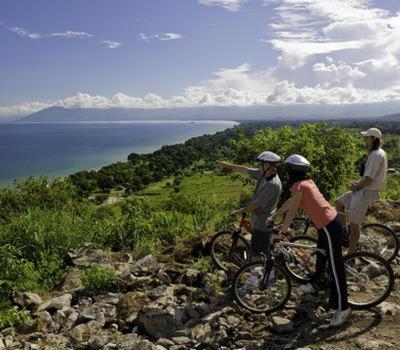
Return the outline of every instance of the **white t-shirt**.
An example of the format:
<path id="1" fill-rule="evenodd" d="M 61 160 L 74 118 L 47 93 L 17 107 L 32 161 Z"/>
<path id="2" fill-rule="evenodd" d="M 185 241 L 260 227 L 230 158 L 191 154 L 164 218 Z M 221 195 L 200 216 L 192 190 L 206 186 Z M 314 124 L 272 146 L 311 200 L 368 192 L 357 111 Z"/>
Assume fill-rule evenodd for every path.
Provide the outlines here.
<path id="1" fill-rule="evenodd" d="M 387 181 L 387 175 L 388 161 L 386 153 L 383 149 L 379 148 L 379 149 L 372 151 L 369 155 L 366 164 L 365 168 L 364 177 L 370 177 L 374 181 L 369 185 L 364 188 L 367 190 L 378 190 L 380 191 L 386 189 Z"/>

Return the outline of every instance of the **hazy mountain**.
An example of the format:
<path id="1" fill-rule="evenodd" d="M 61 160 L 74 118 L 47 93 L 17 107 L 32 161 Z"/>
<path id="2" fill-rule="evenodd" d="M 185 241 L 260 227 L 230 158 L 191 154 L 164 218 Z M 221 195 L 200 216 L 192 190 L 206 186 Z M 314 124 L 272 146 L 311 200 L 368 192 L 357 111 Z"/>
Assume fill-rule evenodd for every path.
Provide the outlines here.
<path id="1" fill-rule="evenodd" d="M 51 107 L 21 118 L 17 121 L 24 122 L 63 122 L 94 121 L 118 121 L 141 120 L 267 120 L 286 119 L 290 120 L 297 119 L 347 119 L 374 118 L 378 116 L 389 114 L 385 118 L 390 118 L 394 120 L 399 119 L 399 114 L 392 114 L 400 111 L 400 104 L 364 104 L 342 105 L 296 105 L 274 106 L 227 107 L 203 107 L 181 108 L 146 109 L 137 108 L 131 109 L 118 108 L 102 109 L 68 109 L 61 107 Z"/>

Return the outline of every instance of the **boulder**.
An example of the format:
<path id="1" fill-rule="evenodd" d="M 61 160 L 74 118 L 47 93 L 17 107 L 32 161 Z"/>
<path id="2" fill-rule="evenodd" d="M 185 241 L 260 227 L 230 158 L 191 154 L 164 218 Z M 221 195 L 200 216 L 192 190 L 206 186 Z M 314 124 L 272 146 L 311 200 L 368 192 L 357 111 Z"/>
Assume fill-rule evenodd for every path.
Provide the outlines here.
<path id="1" fill-rule="evenodd" d="M 61 310 L 64 308 L 70 307 L 72 296 L 71 294 L 64 294 L 64 295 L 57 297 L 52 298 L 41 303 L 38 308 L 38 312 L 46 310 L 46 311 L 50 311 Z"/>
<path id="2" fill-rule="evenodd" d="M 163 310 L 158 307 L 145 307 L 138 313 L 138 319 L 140 323 L 149 335 L 155 338 L 168 338 L 173 336 L 179 327 L 179 323 L 173 314 L 167 310 Z"/>
<path id="3" fill-rule="evenodd" d="M 128 292 L 122 296 L 118 303 L 116 308 L 118 317 L 118 319 L 122 320 L 126 322 L 131 322 L 135 320 L 138 313 L 143 307 L 150 304 L 150 299 L 144 293 L 140 292 Z"/>
<path id="4" fill-rule="evenodd" d="M 291 320 L 281 317 L 277 316 L 273 316 L 271 320 L 270 319 L 269 327 L 272 332 L 280 334 L 285 333 L 289 333 L 294 331 L 294 324 Z"/>
<path id="5" fill-rule="evenodd" d="M 134 265 L 133 271 L 136 273 L 141 274 L 155 274 L 160 270 L 162 266 L 153 255 L 150 254 L 141 259 L 137 261 Z"/>
<path id="6" fill-rule="evenodd" d="M 79 270 L 75 270 L 71 272 L 70 272 L 65 279 L 61 288 L 61 291 L 66 292 L 74 292 L 79 291 L 84 289 L 84 287 L 80 278 L 80 272 Z"/>
<path id="7" fill-rule="evenodd" d="M 26 308 L 32 310 L 36 310 L 38 307 L 42 302 L 42 300 L 39 295 L 35 293 L 25 292 L 24 293 L 20 293 L 13 297 L 13 303 L 23 308 Z"/>

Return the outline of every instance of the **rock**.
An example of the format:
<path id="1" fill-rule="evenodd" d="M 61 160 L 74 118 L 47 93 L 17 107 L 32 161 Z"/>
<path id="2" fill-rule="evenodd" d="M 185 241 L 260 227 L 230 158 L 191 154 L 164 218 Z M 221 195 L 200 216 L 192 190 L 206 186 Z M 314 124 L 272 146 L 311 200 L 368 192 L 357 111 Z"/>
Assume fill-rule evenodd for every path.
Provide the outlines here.
<path id="1" fill-rule="evenodd" d="M 84 289 L 80 276 L 80 272 L 79 270 L 75 270 L 71 272 L 70 272 L 65 279 L 61 288 L 61 291 L 66 292 L 74 292 L 79 291 Z"/>
<path id="2" fill-rule="evenodd" d="M 207 324 L 199 324 L 189 330 L 189 334 L 190 338 L 195 340 L 201 343 L 207 343 L 208 337 L 209 339 L 212 335 L 211 325 Z"/>
<path id="3" fill-rule="evenodd" d="M 69 332 L 69 336 L 72 341 L 79 344 L 83 342 L 87 342 L 91 336 L 94 332 L 96 328 L 93 323 L 88 322 L 90 323 L 84 324 L 80 324 L 75 327 Z"/>
<path id="4" fill-rule="evenodd" d="M 184 283 L 188 285 L 195 285 L 201 282 L 202 276 L 203 274 L 199 271 L 195 269 L 187 269 L 185 272 L 183 280 Z"/>
<path id="5" fill-rule="evenodd" d="M 126 275 L 117 277 L 118 285 L 122 286 L 123 287 L 133 289 L 140 288 L 144 288 L 154 283 L 155 281 L 156 280 L 149 276 L 139 276 L 139 277 L 132 274 L 131 274 Z"/>
<path id="6" fill-rule="evenodd" d="M 169 348 L 171 346 L 175 345 L 174 341 L 171 340 L 166 338 L 160 338 L 158 339 L 156 344 L 165 347 Z"/>
<path id="7" fill-rule="evenodd" d="M 369 339 L 365 337 L 358 337 L 356 341 L 356 344 L 360 349 L 365 350 L 379 350 L 383 348 L 391 347 L 395 346 L 393 344 L 384 340 L 375 340 Z"/>
<path id="8" fill-rule="evenodd" d="M 187 345 L 191 343 L 193 341 L 187 337 L 174 337 L 170 339 L 177 345 Z"/>
<path id="9" fill-rule="evenodd" d="M 64 294 L 64 295 L 50 299 L 40 304 L 38 308 L 38 312 L 46 310 L 47 311 L 61 310 L 64 308 L 70 307 L 72 296 L 71 294 Z"/>
<path id="10" fill-rule="evenodd" d="M 6 349 L 5 348 L 5 343 L 4 345 L 3 339 L 0 338 L 0 350 Z"/>
<path id="11" fill-rule="evenodd" d="M 121 298 L 122 294 L 120 293 L 107 293 L 105 294 L 100 294 L 95 296 L 95 301 L 98 302 L 114 305 L 117 305 L 119 302 Z"/>
<path id="12" fill-rule="evenodd" d="M 141 259 L 137 261 L 134 265 L 133 271 L 137 273 L 154 274 L 156 274 L 160 269 L 161 268 L 161 264 L 159 264 L 154 256 L 150 254 Z"/>
<path id="13" fill-rule="evenodd" d="M 38 306 L 42 303 L 42 300 L 38 294 L 34 293 L 24 292 L 25 293 L 20 293 L 16 295 L 13 299 L 14 304 L 15 304 L 21 307 L 33 310 L 36 310 Z"/>
<path id="14" fill-rule="evenodd" d="M 100 349 L 104 346 L 109 342 L 109 338 L 108 336 L 104 334 L 101 334 L 99 335 L 96 334 L 91 336 L 90 337 L 87 342 L 87 348 L 90 349 L 96 350 Z"/>
<path id="15" fill-rule="evenodd" d="M 396 313 L 400 308 L 397 304 L 392 303 L 388 302 L 383 302 L 376 307 L 379 309 L 382 314 L 391 315 L 395 315 Z"/>
<path id="16" fill-rule="evenodd" d="M 95 320 L 100 321 L 100 318 L 104 318 L 100 315 L 103 315 L 107 321 L 111 322 L 115 321 L 117 312 L 116 311 L 116 307 L 112 305 L 104 303 L 97 302 L 92 305 L 84 309 L 80 312 L 80 318 L 82 318 L 86 320 L 86 321 Z"/>
<path id="17" fill-rule="evenodd" d="M 62 328 L 62 331 L 65 332 L 71 330 L 74 326 L 79 316 L 79 314 L 77 311 L 73 311 L 68 317 L 67 315 L 67 319 L 66 319 Z"/>
<path id="18" fill-rule="evenodd" d="M 270 322 L 269 327 L 270 328 L 272 332 L 280 334 L 285 333 L 289 333 L 293 331 L 294 331 L 294 325 L 292 321 L 288 319 L 277 316 L 273 316 Z"/>
<path id="19" fill-rule="evenodd" d="M 156 277 L 164 284 L 169 285 L 171 284 L 171 279 L 167 273 L 165 271 L 161 270 L 157 273 Z"/>
<path id="20" fill-rule="evenodd" d="M 164 305 L 173 301 L 174 293 L 174 287 L 170 287 L 165 285 L 162 285 L 150 290 L 147 294 L 150 299 L 157 302 L 158 304 L 162 304 Z"/>
<path id="21" fill-rule="evenodd" d="M 103 251 L 99 249 L 87 249 L 86 247 L 82 247 L 76 251 L 68 253 L 71 259 L 74 266 L 83 267 L 99 266 L 100 265 L 104 267 L 112 267 L 111 262 L 107 254 Z"/>
<path id="22" fill-rule="evenodd" d="M 18 329 L 19 333 L 26 334 L 37 332 L 47 333 L 57 329 L 57 325 L 54 323 L 52 318 L 50 314 L 46 311 L 43 311 L 36 314 L 37 318 L 35 319 L 29 319 L 19 326 Z"/>
<path id="23" fill-rule="evenodd" d="M 150 342 L 149 341 L 140 339 L 137 335 L 133 334 L 125 334 L 118 338 L 117 345 L 118 350 L 156 350 L 156 346 L 154 345 Z"/>
<path id="24" fill-rule="evenodd" d="M 124 321 L 128 322 L 132 322 L 136 317 L 139 311 L 145 306 L 150 304 L 150 300 L 147 295 L 141 292 L 128 292 L 122 296 L 116 308 L 118 316 L 118 318 Z"/>
<path id="25" fill-rule="evenodd" d="M 172 314 L 166 310 L 163 310 L 157 307 L 145 307 L 139 312 L 138 319 L 139 321 L 149 335 L 155 338 L 165 338 L 172 337 L 178 329 L 178 322 Z"/>

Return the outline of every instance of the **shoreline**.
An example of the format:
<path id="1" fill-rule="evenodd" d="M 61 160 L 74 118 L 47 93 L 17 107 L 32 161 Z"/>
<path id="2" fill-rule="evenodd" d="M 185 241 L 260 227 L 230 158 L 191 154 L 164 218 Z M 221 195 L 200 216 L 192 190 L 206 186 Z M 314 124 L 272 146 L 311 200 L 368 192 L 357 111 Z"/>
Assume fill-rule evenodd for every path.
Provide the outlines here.
<path id="1" fill-rule="evenodd" d="M 191 121 L 181 120 L 168 120 L 162 121 L 152 120 L 150 121 L 121 121 L 117 122 L 113 121 L 109 122 L 60 122 L 54 123 L 40 122 L 18 123 L 0 123 L 0 125 L 10 125 L 14 126 L 19 125 L 77 125 L 81 124 L 86 125 L 97 125 L 111 124 L 115 125 L 122 124 L 170 124 L 191 124 L 195 123 L 219 125 L 228 125 L 224 129 L 213 132 L 205 132 L 197 136 L 190 136 L 181 141 L 175 141 L 171 143 L 167 142 L 159 145 L 158 144 L 151 146 L 144 146 L 138 145 L 134 146 L 127 152 L 121 150 L 121 158 L 106 162 L 99 166 L 83 168 L 70 172 L 67 174 L 53 175 L 44 173 L 25 176 L 2 181 L 0 179 L 0 189 L 5 188 L 12 188 L 14 185 L 14 181 L 23 181 L 31 177 L 39 177 L 44 176 L 52 180 L 59 178 L 66 178 L 73 174 L 83 171 L 98 171 L 102 168 L 120 162 L 127 162 L 128 155 L 132 153 L 145 154 L 150 154 L 160 149 L 164 146 L 171 146 L 181 144 L 193 138 L 199 137 L 207 135 L 212 135 L 218 132 L 225 131 L 241 124 L 237 121 L 216 120 L 218 121 L 210 120 L 195 120 Z M 135 148 L 139 148 L 139 150 L 135 152 Z M 110 155 L 115 152 L 110 151 Z M 108 152 L 102 152 L 102 154 L 106 154 Z"/>

